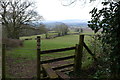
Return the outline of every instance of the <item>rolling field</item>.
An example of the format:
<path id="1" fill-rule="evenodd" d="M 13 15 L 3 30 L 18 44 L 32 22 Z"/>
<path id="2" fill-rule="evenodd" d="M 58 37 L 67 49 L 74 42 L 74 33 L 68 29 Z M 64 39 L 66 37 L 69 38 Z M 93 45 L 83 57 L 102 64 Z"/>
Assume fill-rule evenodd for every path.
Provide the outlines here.
<path id="1" fill-rule="evenodd" d="M 63 48 L 75 46 L 75 44 L 78 44 L 79 40 L 79 35 L 68 35 L 60 37 L 59 37 L 52 39 L 45 39 L 41 40 L 41 50 L 45 50 L 54 49 Z M 24 41 L 24 46 L 23 47 L 19 47 L 9 51 L 7 51 L 7 55 L 11 56 L 15 58 L 19 58 L 20 57 L 30 59 L 35 59 L 36 57 L 36 42 L 38 41 L 34 40 L 28 40 Z M 65 51 L 67 52 L 62 52 L 64 53 L 75 53 L 72 51 Z M 86 41 L 90 38 L 89 37 L 85 37 L 85 41 L 88 42 Z M 48 55 L 51 56 L 56 56 L 54 55 Z M 35 35 L 34 37 L 36 37 Z M 68 54 L 64 54 L 66 55 Z"/>

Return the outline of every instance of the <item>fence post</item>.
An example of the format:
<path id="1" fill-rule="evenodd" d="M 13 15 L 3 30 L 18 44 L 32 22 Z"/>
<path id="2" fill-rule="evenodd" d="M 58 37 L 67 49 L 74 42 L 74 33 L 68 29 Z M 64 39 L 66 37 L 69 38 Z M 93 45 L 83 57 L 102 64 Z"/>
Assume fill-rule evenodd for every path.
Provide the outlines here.
<path id="1" fill-rule="evenodd" d="M 79 42 L 79 44 L 76 44 L 75 55 L 75 59 L 74 72 L 78 74 L 81 72 L 82 60 L 83 50 L 84 36 L 85 35 L 80 35 Z"/>
<path id="2" fill-rule="evenodd" d="M 2 44 L 2 79 L 5 80 L 5 76 L 6 78 L 5 73 L 5 48 L 6 48 L 5 44 Z"/>
<path id="3" fill-rule="evenodd" d="M 37 80 L 40 80 L 40 71 L 41 73 L 40 68 L 41 70 L 40 61 L 40 54 L 41 50 L 40 47 L 41 37 L 39 36 L 37 36 Z"/>

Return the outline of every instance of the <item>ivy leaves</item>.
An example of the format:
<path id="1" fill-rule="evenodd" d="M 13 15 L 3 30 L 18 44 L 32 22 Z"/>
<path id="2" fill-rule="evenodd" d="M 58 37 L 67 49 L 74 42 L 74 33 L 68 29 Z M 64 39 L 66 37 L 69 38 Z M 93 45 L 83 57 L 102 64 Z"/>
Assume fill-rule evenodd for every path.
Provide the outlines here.
<path id="1" fill-rule="evenodd" d="M 112 1 L 111 3 L 109 2 L 102 2 L 103 6 L 105 6 L 107 7 L 102 8 L 104 9 L 99 10 L 96 8 L 94 8 L 91 12 L 90 10 L 91 17 L 91 21 L 88 21 L 88 25 L 93 31 L 94 29 L 95 34 L 96 33 L 101 29 L 103 30 L 102 33 L 107 32 L 110 30 L 111 26 L 111 24 L 114 24 L 112 22 L 114 21 L 112 21 L 114 16 L 115 10 L 115 4 L 114 6 Z M 109 5 L 110 6 L 109 9 L 106 5 Z"/>
<path id="2" fill-rule="evenodd" d="M 96 8 L 95 8 L 90 12 L 91 16 L 91 21 L 88 21 L 88 25 L 96 34 L 101 28 L 102 32 L 101 31 L 102 35 L 101 39 L 103 43 L 103 44 L 107 44 L 107 45 L 111 46 L 111 48 L 109 52 L 109 60 L 111 64 L 110 63 L 110 68 L 111 72 L 115 78 L 118 76 L 115 76 L 120 74 L 120 50 L 119 52 L 120 46 L 120 1 L 116 3 L 114 2 L 102 2 L 102 3 L 104 7 L 105 8 L 103 8 L 100 10 L 99 10 Z M 106 57 L 107 59 L 107 56 Z M 112 67 L 113 66 L 115 67 Z"/>

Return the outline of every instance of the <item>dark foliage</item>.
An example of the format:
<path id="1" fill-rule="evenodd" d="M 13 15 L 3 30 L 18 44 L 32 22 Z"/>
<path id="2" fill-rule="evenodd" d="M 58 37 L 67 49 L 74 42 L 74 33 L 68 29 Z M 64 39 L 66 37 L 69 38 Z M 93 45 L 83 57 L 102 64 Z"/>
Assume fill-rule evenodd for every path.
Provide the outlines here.
<path id="1" fill-rule="evenodd" d="M 105 48 L 103 49 L 105 54 L 106 54 L 108 55 L 103 58 L 101 58 L 104 64 L 105 60 L 104 60 L 105 58 L 107 63 L 103 65 L 108 65 L 109 63 L 109 66 L 106 66 L 106 69 L 110 71 L 109 72 L 112 78 L 119 78 L 120 74 L 120 1 L 118 2 L 105 2 L 101 3 L 104 5 L 104 8 L 100 9 L 102 10 L 98 10 L 97 8 L 95 8 L 90 12 L 92 14 L 91 19 L 92 20 L 87 23 L 89 23 L 88 26 L 96 33 L 101 29 L 102 29 L 102 33 L 101 31 L 102 36 L 98 38 L 98 39 L 102 41 L 103 46 L 105 45 L 109 45 L 110 47 L 108 52 Z"/>
<path id="2" fill-rule="evenodd" d="M 15 48 L 18 47 L 22 47 L 23 45 L 23 40 L 14 39 L 4 38 L 3 37 L 2 41 L 5 45 L 6 43 L 6 48 L 9 49 Z"/>

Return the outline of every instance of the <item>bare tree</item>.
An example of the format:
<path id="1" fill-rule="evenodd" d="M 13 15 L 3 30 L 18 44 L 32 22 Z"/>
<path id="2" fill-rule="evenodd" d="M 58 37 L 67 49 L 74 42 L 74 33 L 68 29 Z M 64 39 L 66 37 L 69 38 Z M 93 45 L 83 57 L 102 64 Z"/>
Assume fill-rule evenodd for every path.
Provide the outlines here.
<path id="1" fill-rule="evenodd" d="M 92 3 L 90 2 L 95 1 L 97 0 L 61 0 L 61 4 L 64 6 L 68 6 L 74 4 L 78 1 L 81 3 L 86 4 L 86 2 Z"/>
<path id="2" fill-rule="evenodd" d="M 7 32 L 7 36 L 8 38 L 19 39 L 19 36 L 21 31 L 23 27 L 21 25 L 25 23 L 26 22 L 30 22 L 30 21 L 42 19 L 42 16 L 40 16 L 37 14 L 38 13 L 34 11 L 33 7 L 34 3 L 32 2 L 20 0 L 5 0 L 3 1 L 4 0 L 0 1 L 0 11 L 1 19 L 3 27 L 5 27 L 5 28 Z"/>
<path id="3" fill-rule="evenodd" d="M 109 1 L 114 1 L 118 2 L 120 0 L 60 0 L 62 5 L 65 6 L 69 6 L 78 2 L 81 3 L 83 4 L 81 5 L 84 5 L 88 3 L 90 3 L 94 1 L 100 1 L 98 2 L 104 1 L 111 2 Z"/>

